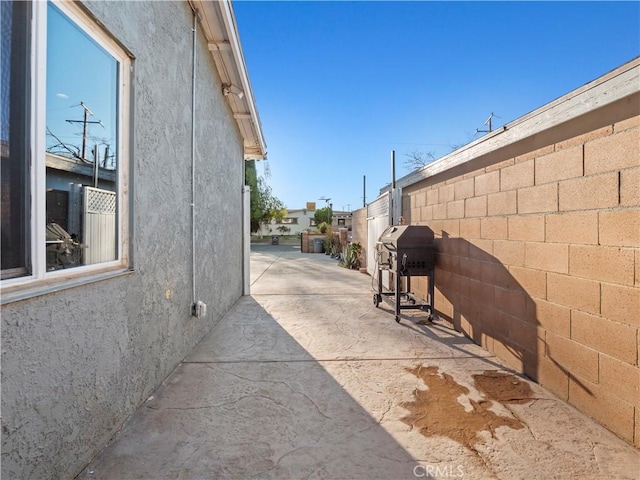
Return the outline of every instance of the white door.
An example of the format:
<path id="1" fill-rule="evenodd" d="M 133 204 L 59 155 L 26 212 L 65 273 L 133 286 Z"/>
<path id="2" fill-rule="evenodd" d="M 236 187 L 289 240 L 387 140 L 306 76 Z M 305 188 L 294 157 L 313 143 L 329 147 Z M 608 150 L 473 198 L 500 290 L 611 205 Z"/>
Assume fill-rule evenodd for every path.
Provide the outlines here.
<path id="1" fill-rule="evenodd" d="M 372 202 L 367 207 L 367 227 L 368 231 L 367 242 L 367 273 L 377 278 L 376 245 L 380 235 L 389 227 L 390 198 L 389 194 L 385 193 Z M 383 272 L 383 285 L 389 289 L 389 272 L 385 270 Z"/>

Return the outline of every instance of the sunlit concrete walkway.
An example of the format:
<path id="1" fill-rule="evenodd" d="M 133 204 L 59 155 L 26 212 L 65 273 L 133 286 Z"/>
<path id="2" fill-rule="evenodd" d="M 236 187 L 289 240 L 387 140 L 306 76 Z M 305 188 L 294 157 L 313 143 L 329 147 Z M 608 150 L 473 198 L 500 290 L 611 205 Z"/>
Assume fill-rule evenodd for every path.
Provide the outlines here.
<path id="1" fill-rule="evenodd" d="M 252 297 L 243 297 L 128 423 L 118 436 L 79 477 L 85 479 L 170 479 L 271 478 L 393 479 L 444 478 L 484 479 L 593 478 L 637 479 L 640 473 L 640 452 L 541 388 L 513 374 L 491 355 L 447 327 L 421 321 L 426 315 L 413 311 L 397 325 L 390 309 L 373 307 L 370 276 L 338 267 L 335 260 L 320 254 L 304 254 L 292 246 L 258 245 L 252 251 Z"/>

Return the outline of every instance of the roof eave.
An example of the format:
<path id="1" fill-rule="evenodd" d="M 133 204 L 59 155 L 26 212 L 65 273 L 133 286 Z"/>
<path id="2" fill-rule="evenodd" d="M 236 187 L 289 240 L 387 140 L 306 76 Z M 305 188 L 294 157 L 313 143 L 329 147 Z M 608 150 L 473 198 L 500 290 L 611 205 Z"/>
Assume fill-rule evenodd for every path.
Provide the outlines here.
<path id="1" fill-rule="evenodd" d="M 232 89 L 225 94 L 235 120 L 243 139 L 244 147 L 244 158 L 256 160 L 265 159 L 267 154 L 262 128 L 243 54 L 235 18 L 230 0 L 191 0 L 191 5 L 199 14 L 201 26 L 221 80 L 223 89 L 227 87 Z"/>

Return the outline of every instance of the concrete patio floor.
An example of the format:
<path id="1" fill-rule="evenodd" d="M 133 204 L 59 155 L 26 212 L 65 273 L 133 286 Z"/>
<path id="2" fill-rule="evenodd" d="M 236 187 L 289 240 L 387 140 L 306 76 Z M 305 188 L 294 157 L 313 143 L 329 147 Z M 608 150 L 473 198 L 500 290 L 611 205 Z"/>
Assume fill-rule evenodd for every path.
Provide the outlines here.
<path id="1" fill-rule="evenodd" d="M 424 322 L 427 315 L 413 310 L 397 325 L 390 307 L 373 307 L 370 276 L 338 267 L 335 260 L 320 254 L 303 254 L 294 246 L 252 246 L 251 268 L 252 296 L 242 298 L 172 374 L 103 451 L 78 477 L 84 479 L 220 479 L 280 478 L 379 479 L 452 478 L 474 479 L 595 478 L 637 479 L 640 474 L 640 452 L 553 395 L 504 367 L 498 359 L 446 326 Z"/>

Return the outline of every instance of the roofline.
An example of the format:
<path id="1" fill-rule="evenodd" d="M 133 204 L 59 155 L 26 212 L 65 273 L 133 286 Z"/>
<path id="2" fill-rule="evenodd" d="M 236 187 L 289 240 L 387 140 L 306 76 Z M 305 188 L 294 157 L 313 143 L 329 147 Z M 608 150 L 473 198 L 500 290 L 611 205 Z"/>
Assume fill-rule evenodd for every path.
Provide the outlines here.
<path id="1" fill-rule="evenodd" d="M 266 145 L 258 112 L 241 45 L 235 17 L 232 6 L 231 0 L 189 0 L 191 6 L 198 14 L 203 31 L 223 85 L 239 87 L 243 94 L 241 97 L 236 95 L 225 95 L 232 110 L 234 118 L 243 137 L 244 143 L 244 160 L 256 160 L 265 159 L 267 154 Z M 247 119 L 250 126 L 245 125 Z M 239 81 L 240 85 L 235 84 Z"/>
<path id="2" fill-rule="evenodd" d="M 640 91 L 640 56 L 596 79 L 517 119 L 415 171 L 403 177 L 396 182 L 396 186 L 401 188 L 409 186 L 500 148 L 517 142 L 559 125 L 572 119 L 625 98 Z M 392 188 L 388 185 L 380 190 L 382 194 Z"/>

